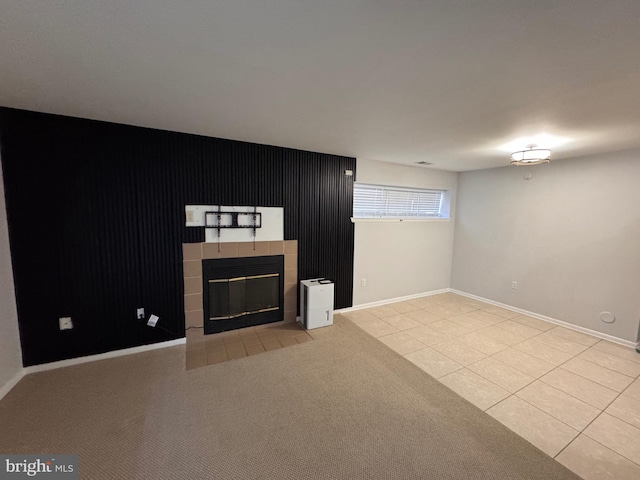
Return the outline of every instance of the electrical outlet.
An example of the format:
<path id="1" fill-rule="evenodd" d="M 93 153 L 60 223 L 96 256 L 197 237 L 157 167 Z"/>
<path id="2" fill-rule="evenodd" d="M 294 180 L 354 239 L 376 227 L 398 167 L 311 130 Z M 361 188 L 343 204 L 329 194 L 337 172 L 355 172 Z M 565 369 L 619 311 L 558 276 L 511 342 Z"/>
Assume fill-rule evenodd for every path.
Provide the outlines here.
<path id="1" fill-rule="evenodd" d="M 60 317 L 59 320 L 59 329 L 62 330 L 68 330 L 73 329 L 73 325 L 71 317 Z"/>
<path id="2" fill-rule="evenodd" d="M 361 279 L 361 287 L 366 287 L 366 278 L 362 278 L 364 279 Z"/>
<path id="3" fill-rule="evenodd" d="M 140 320 L 145 318 L 145 312 L 143 307 L 139 307 L 141 308 L 137 308 L 136 313 L 137 319 Z"/>
<path id="4" fill-rule="evenodd" d="M 518 288 L 518 282 L 516 281 L 512 281 L 511 286 L 512 289 L 517 290 Z"/>

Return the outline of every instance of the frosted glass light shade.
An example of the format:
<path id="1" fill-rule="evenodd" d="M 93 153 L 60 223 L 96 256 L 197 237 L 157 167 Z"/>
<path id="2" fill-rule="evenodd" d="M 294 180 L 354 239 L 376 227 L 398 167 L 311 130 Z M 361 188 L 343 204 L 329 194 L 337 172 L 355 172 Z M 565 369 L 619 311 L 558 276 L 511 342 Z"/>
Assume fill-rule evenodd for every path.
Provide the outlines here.
<path id="1" fill-rule="evenodd" d="M 512 153 L 511 156 L 511 165 L 532 165 L 542 163 L 550 163 L 551 151 L 550 149 L 535 149 L 531 148 L 533 149 L 524 150 Z"/>

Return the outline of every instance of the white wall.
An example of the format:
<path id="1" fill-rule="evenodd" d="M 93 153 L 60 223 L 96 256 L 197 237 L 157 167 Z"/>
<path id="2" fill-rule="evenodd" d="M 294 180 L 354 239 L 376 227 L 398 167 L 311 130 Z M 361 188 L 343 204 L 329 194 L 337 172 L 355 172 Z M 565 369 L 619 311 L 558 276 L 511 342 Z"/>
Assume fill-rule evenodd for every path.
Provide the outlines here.
<path id="1" fill-rule="evenodd" d="M 630 341 L 636 341 L 640 311 L 640 152 L 629 152 L 559 161 L 531 167 L 508 167 L 459 173 L 457 213 L 452 272 L 452 288 L 521 308 Z M 612 324 L 605 324 L 598 318 L 601 311 L 612 311 L 618 319 Z M 522 178 L 527 171 L 534 177 L 529 181 Z M 511 281 L 518 281 L 518 291 L 511 288 Z"/>
<path id="2" fill-rule="evenodd" d="M 18 329 L 15 295 L 9 245 L 8 232 L 2 174 L 0 169 L 0 398 L 13 381 L 22 370 L 21 350 Z"/>
<path id="3" fill-rule="evenodd" d="M 238 242 L 284 241 L 284 208 L 280 207 L 246 206 L 185 205 L 186 227 L 201 227 L 207 225 L 206 212 L 215 212 L 219 211 L 226 212 L 235 212 L 254 213 L 254 207 L 256 212 L 261 214 L 261 227 L 256 229 L 248 228 L 223 228 L 219 230 L 212 228 L 206 228 L 204 241 L 213 243 Z M 231 218 L 228 214 L 221 217 L 221 225 L 231 225 Z M 209 224 L 218 224 L 214 214 L 209 220 Z M 237 219 L 239 224 L 248 219 L 246 217 Z"/>
<path id="4" fill-rule="evenodd" d="M 354 305 L 358 305 L 450 287 L 450 278 L 457 178 L 457 173 L 369 160 L 357 159 L 357 182 L 398 186 L 443 189 L 449 190 L 451 199 L 451 221 L 441 221 L 355 223 L 354 270 Z M 361 287 L 361 281 L 366 278 L 366 287 Z"/>

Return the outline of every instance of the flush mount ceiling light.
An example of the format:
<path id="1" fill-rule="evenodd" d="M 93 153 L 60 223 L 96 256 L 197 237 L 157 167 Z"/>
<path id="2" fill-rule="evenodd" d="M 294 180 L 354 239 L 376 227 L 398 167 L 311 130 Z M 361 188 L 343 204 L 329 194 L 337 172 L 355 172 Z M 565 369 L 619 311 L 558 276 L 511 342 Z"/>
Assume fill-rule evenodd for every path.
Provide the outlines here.
<path id="1" fill-rule="evenodd" d="M 511 165 L 533 165 L 543 163 L 550 163 L 551 149 L 538 149 L 536 144 L 528 144 L 526 150 L 518 151 L 511 154 Z"/>

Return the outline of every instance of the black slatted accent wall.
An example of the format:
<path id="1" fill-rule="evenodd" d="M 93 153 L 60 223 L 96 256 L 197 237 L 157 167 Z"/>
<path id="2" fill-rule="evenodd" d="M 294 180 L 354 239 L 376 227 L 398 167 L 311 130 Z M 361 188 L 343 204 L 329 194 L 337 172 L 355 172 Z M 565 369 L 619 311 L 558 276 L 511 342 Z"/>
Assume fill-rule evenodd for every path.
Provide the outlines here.
<path id="1" fill-rule="evenodd" d="M 0 113 L 0 141 L 20 331 L 25 365 L 32 365 L 184 337 L 181 243 L 204 241 L 204 229 L 184 227 L 184 206 L 189 204 L 282 206 L 285 210 L 285 239 L 299 240 L 299 278 L 323 276 L 335 280 L 335 308 L 351 307 L 353 267 L 352 178 L 344 175 L 345 169 L 355 170 L 355 159 L 303 151 L 1 108 Z M 151 329 L 135 319 L 135 308 L 140 306 L 160 316 L 162 329 Z M 58 317 L 72 316 L 75 329 L 59 332 Z"/>

